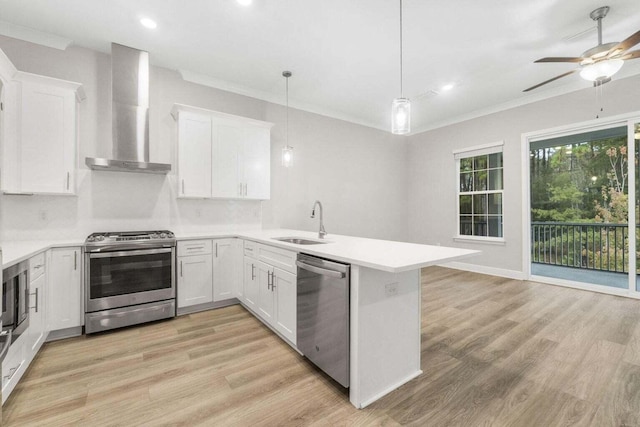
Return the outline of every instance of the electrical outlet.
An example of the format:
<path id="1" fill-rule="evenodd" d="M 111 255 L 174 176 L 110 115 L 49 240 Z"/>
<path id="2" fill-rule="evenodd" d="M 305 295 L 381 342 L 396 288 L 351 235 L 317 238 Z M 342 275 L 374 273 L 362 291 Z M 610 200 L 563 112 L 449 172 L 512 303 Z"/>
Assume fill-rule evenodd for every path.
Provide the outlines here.
<path id="1" fill-rule="evenodd" d="M 398 283 L 396 282 L 394 283 L 390 283 L 385 285 L 385 296 L 390 297 L 398 294 Z"/>

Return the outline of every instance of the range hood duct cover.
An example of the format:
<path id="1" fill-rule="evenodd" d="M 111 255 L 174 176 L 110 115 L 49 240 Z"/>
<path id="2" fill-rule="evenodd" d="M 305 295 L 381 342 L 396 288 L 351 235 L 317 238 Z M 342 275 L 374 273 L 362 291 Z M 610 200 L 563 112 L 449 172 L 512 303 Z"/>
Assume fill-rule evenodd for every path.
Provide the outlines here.
<path id="1" fill-rule="evenodd" d="M 96 158 L 86 157 L 85 164 L 93 170 L 137 172 L 146 173 L 165 174 L 171 170 L 171 164 L 149 163 L 149 56 L 147 52 L 112 43 L 111 47 L 112 55 L 112 105 L 113 159 Z"/>

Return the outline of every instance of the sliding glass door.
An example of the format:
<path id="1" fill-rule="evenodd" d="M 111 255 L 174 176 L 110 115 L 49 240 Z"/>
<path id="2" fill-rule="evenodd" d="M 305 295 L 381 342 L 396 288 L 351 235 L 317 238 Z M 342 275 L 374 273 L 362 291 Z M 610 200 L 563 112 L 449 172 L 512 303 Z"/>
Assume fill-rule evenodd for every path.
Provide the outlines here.
<path id="1" fill-rule="evenodd" d="M 570 284 L 584 284 L 612 290 L 640 290 L 640 279 L 636 278 L 636 266 L 640 265 L 640 181 L 640 123 L 622 120 L 607 126 L 590 127 L 529 138 L 529 226 L 530 275 Z"/>

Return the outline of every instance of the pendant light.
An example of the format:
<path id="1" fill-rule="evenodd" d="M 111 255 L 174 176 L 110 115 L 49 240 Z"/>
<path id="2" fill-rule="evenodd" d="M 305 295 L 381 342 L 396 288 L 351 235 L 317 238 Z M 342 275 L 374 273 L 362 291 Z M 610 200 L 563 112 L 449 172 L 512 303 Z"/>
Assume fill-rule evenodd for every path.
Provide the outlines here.
<path id="1" fill-rule="evenodd" d="M 292 166 L 293 162 L 293 148 L 289 144 L 289 79 L 293 74 L 289 71 L 283 71 L 282 74 L 286 79 L 286 144 L 282 151 L 282 166 L 287 168 Z"/>
<path id="2" fill-rule="evenodd" d="M 399 0 L 400 4 L 400 91 L 401 93 L 399 98 L 395 98 L 392 103 L 392 133 L 400 135 L 407 134 L 410 132 L 410 100 L 403 96 L 403 43 L 402 31 L 403 27 L 402 22 L 402 0 Z"/>

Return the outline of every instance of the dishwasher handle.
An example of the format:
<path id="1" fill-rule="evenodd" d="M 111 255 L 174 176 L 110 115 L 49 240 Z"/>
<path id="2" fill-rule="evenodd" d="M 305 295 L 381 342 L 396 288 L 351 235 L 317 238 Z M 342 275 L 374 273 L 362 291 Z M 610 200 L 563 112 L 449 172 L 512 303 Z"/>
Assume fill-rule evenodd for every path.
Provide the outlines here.
<path id="1" fill-rule="evenodd" d="M 301 268 L 308 271 L 322 275 L 334 278 L 341 279 L 345 277 L 345 273 L 333 270 L 331 270 L 311 265 L 300 261 L 296 261 L 296 265 Z"/>

